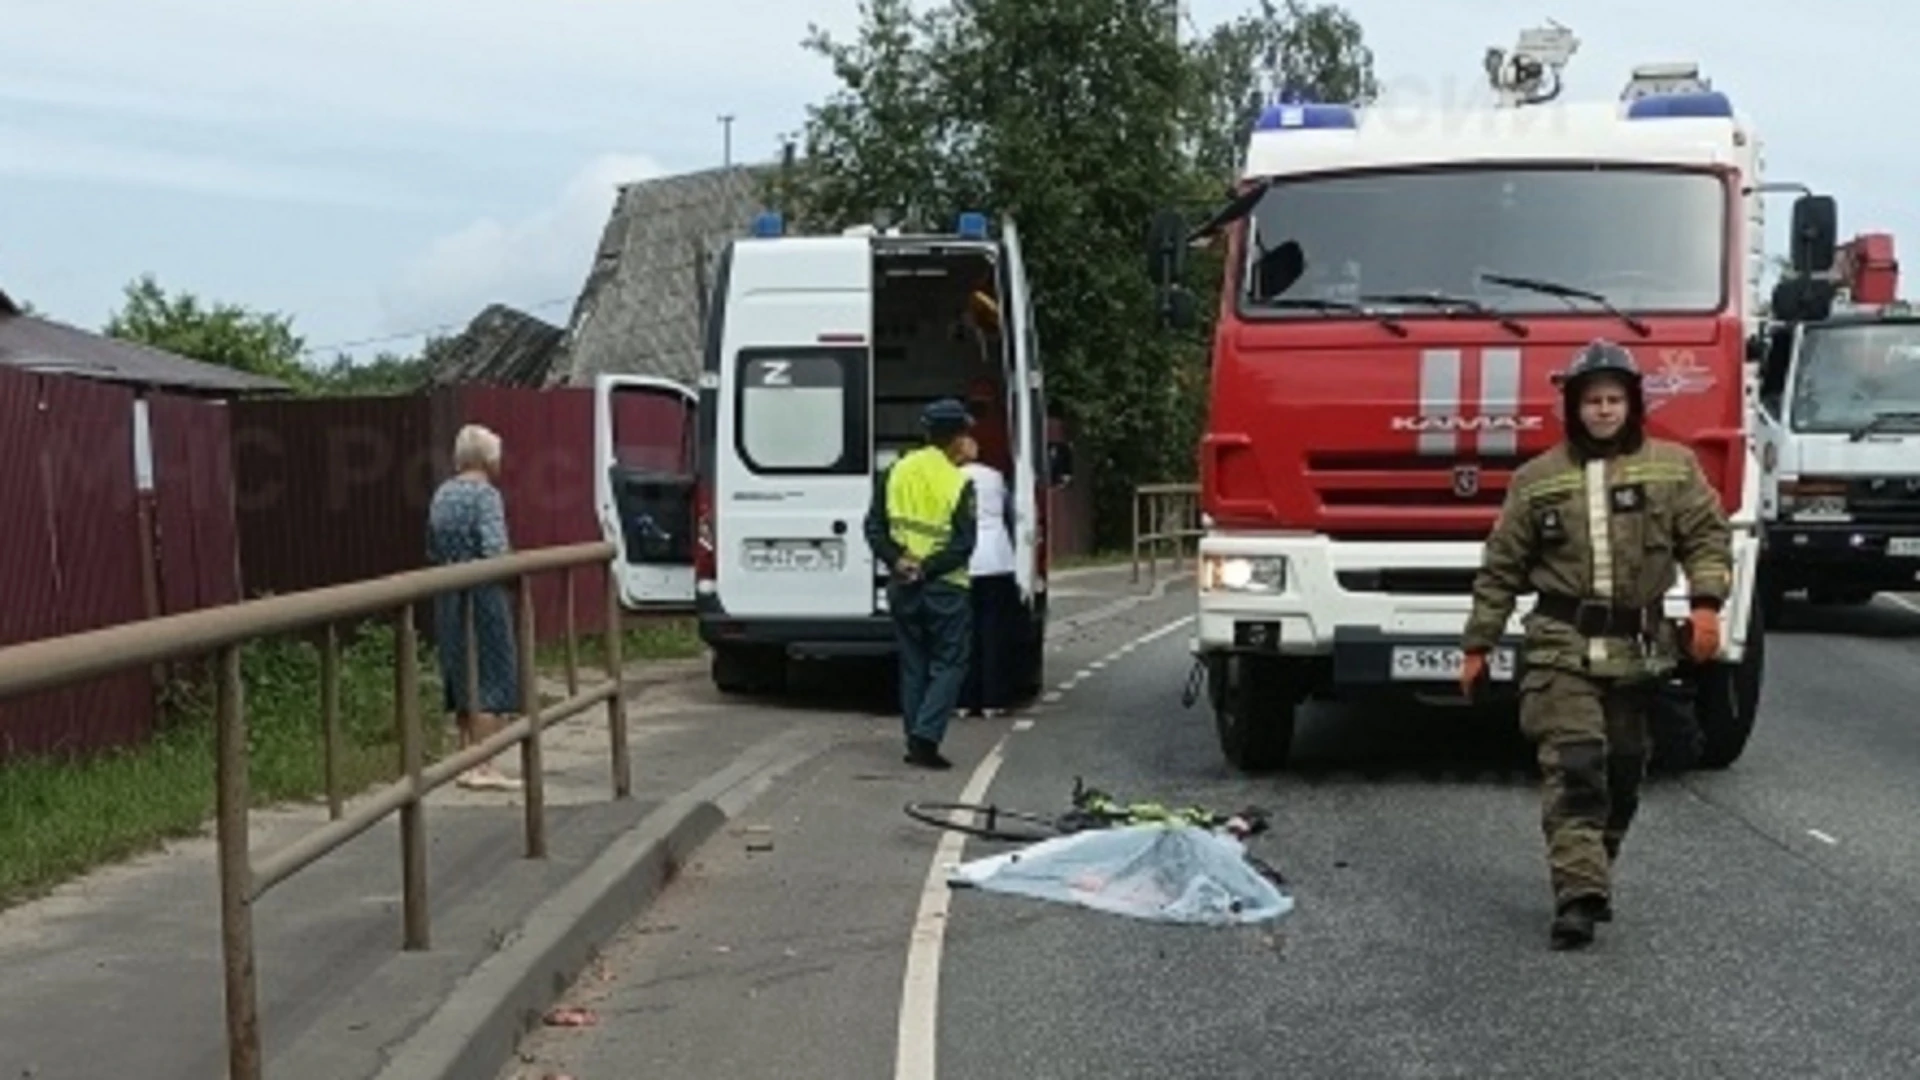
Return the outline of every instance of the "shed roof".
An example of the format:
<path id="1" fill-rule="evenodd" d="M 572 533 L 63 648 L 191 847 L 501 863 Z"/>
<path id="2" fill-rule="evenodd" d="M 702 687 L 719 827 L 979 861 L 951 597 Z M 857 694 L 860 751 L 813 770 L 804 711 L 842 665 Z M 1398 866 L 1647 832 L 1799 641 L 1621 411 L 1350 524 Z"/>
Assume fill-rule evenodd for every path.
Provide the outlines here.
<path id="1" fill-rule="evenodd" d="M 29 371 L 62 374 L 167 389 L 181 389 L 204 393 L 270 393 L 291 391 L 292 387 L 282 381 L 187 358 L 146 345 L 91 332 L 22 311 L 4 292 L 0 292 L 0 364 Z"/>

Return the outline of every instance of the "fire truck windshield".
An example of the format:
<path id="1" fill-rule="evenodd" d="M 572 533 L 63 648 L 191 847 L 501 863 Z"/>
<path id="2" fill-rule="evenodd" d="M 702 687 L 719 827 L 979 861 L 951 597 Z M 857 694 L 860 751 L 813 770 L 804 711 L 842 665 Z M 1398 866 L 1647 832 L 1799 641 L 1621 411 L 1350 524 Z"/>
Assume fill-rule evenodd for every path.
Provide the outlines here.
<path id="1" fill-rule="evenodd" d="M 1468 298 L 1504 315 L 1592 309 L 1576 297 L 1597 294 L 1630 314 L 1717 313 L 1726 306 L 1727 196 L 1721 178 L 1711 173 L 1648 168 L 1479 167 L 1382 171 L 1282 180 L 1271 187 L 1250 213 L 1249 259 L 1241 271 L 1240 314 L 1253 318 L 1325 318 L 1327 313 L 1297 303 L 1425 294 Z M 1305 266 L 1298 274 L 1255 273 L 1260 255 L 1295 242 Z M 1486 279 L 1486 274 L 1553 283 L 1553 291 Z"/>
<path id="2" fill-rule="evenodd" d="M 1867 322 L 1808 327 L 1795 366 L 1790 414 L 1792 430 L 1807 433 L 1859 433 L 1869 425 L 1886 430 L 1914 431 L 1913 416 L 1920 411 L 1920 322 Z"/>

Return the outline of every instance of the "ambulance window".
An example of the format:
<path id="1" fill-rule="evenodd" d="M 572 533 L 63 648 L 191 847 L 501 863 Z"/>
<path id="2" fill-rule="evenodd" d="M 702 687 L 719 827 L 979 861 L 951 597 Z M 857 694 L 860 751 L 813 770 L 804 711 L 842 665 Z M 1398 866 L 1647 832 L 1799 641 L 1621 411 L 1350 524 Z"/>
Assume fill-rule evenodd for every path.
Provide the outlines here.
<path id="1" fill-rule="evenodd" d="M 803 473 L 856 474 L 867 472 L 865 413 L 855 405 L 862 400 L 860 353 L 846 350 L 770 351 L 744 351 L 740 358 L 736 420 L 736 445 L 744 464 L 757 473 Z"/>

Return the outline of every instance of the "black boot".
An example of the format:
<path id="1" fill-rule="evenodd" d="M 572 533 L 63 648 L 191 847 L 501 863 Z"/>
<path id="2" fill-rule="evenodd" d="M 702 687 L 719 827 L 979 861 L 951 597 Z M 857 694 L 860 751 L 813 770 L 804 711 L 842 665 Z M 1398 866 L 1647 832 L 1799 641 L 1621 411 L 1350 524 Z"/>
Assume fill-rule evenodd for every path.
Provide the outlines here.
<path id="1" fill-rule="evenodd" d="M 908 764 L 930 769 L 943 770 L 952 768 L 952 763 L 938 752 L 938 745 L 929 740 L 909 736 L 907 752 L 903 760 Z"/>
<path id="2" fill-rule="evenodd" d="M 1591 943 L 1595 935 L 1595 925 L 1600 913 L 1608 905 L 1605 897 L 1585 896 L 1572 899 L 1561 905 L 1552 924 L 1550 942 L 1552 949 L 1564 950 L 1581 948 Z"/>

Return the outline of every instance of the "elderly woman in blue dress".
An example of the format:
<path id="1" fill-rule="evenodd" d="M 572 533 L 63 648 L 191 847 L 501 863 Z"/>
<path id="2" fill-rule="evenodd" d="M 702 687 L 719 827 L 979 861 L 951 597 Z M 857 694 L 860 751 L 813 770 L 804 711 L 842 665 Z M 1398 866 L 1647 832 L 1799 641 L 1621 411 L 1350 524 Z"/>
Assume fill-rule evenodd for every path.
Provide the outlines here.
<path id="1" fill-rule="evenodd" d="M 493 584 L 470 590 L 477 661 L 477 700 L 469 700 L 466 672 L 467 647 L 460 592 L 443 593 L 435 597 L 435 634 L 445 709 L 454 717 L 462 748 L 478 744 L 504 728 L 521 706 L 511 603 L 505 585 Z M 453 450 L 454 475 L 442 483 L 432 497 L 428 512 L 428 552 L 431 563 L 441 565 L 505 555 L 510 549 L 503 499 L 497 485 L 503 446 L 498 435 L 481 425 L 466 425 L 457 433 Z M 490 761 L 465 772 L 457 781 L 462 787 L 511 790 L 522 785 Z"/>

